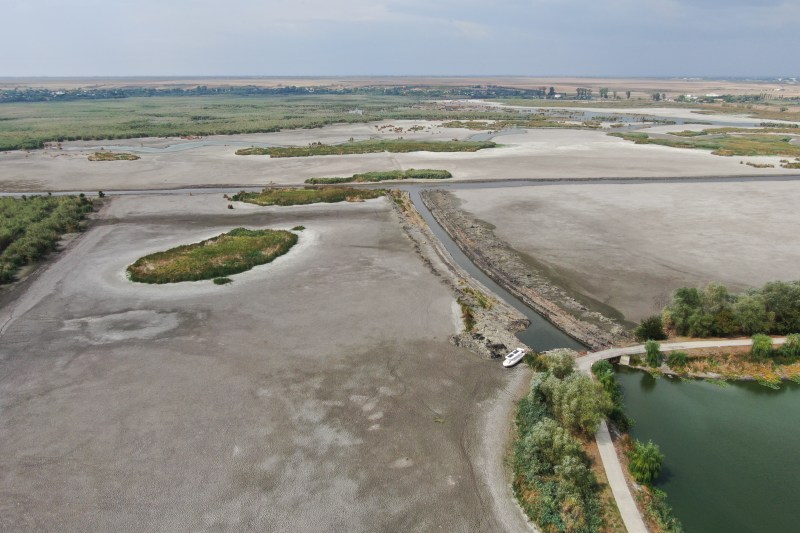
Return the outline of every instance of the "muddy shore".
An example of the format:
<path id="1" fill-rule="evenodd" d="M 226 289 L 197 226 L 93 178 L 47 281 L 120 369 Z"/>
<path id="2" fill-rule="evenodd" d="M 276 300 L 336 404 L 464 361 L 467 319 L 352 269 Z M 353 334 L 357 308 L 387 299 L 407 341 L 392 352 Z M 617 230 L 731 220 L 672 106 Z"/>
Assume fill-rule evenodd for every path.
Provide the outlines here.
<path id="1" fill-rule="evenodd" d="M 486 223 L 468 216 L 459 207 L 459 200 L 446 191 L 424 191 L 421 196 L 435 218 L 475 264 L 506 289 L 569 335 L 595 350 L 604 349 L 623 339 L 625 335 L 624 327 L 614 320 L 596 311 L 592 311 L 550 281 L 542 272 L 533 270 L 514 249 L 494 235 L 492 227 Z"/>

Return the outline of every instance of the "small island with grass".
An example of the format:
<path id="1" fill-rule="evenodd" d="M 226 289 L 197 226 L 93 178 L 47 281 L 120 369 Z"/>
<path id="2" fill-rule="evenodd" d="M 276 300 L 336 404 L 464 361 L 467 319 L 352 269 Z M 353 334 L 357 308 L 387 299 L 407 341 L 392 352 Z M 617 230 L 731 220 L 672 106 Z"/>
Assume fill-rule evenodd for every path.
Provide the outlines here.
<path id="1" fill-rule="evenodd" d="M 316 203 L 359 202 L 384 196 L 386 192 L 380 189 L 363 189 L 331 187 L 326 188 L 305 187 L 307 188 L 266 188 L 259 192 L 241 192 L 232 196 L 230 200 L 239 201 L 264 206 L 282 206 L 305 205 Z"/>
<path id="2" fill-rule="evenodd" d="M 452 178 L 452 174 L 448 171 L 444 170 L 420 169 L 409 169 L 407 170 L 401 170 L 370 172 L 355 174 L 349 177 L 310 178 L 304 181 L 309 184 L 331 184 L 394 181 L 413 179 L 418 180 L 435 180 L 448 179 Z"/>
<path id="3" fill-rule="evenodd" d="M 99 151 L 88 156 L 88 161 L 131 161 L 138 160 L 141 158 L 136 155 L 128 153 L 122 153 Z"/>
<path id="4" fill-rule="evenodd" d="M 227 276 L 247 271 L 256 266 L 268 263 L 285 254 L 297 243 L 298 236 L 290 231 L 266 229 L 256 230 L 237 228 L 227 233 L 196 243 L 182 246 L 144 256 L 128 267 L 127 272 L 132 281 L 145 283 L 160 284 L 213 279 L 216 284 L 225 284 Z"/>
<path id="5" fill-rule="evenodd" d="M 728 128 L 719 130 L 691 131 L 677 132 L 672 135 L 680 138 L 653 137 L 643 132 L 620 133 L 616 132 L 607 134 L 640 144 L 650 144 L 678 148 L 690 149 L 709 150 L 712 154 L 722 156 L 786 156 L 795 157 L 800 156 L 800 145 L 792 143 L 794 136 L 782 134 L 783 130 L 776 129 L 772 130 L 768 129 L 750 130 L 738 128 Z"/>
<path id="6" fill-rule="evenodd" d="M 273 158 L 290 157 L 303 157 L 321 155 L 347 155 L 388 152 L 395 153 L 404 153 L 421 151 L 436 152 L 475 152 L 479 150 L 497 147 L 496 143 L 489 141 L 424 141 L 400 139 L 382 139 L 378 140 L 353 141 L 340 144 L 330 145 L 316 142 L 304 147 L 271 147 L 267 148 L 257 147 L 244 148 L 236 151 L 236 155 L 268 155 Z"/>

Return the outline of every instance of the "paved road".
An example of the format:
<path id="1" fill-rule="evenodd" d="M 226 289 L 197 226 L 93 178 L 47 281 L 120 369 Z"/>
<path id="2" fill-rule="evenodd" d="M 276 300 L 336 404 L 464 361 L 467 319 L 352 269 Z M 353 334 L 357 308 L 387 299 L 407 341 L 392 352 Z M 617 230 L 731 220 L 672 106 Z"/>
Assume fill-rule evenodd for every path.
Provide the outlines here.
<path id="1" fill-rule="evenodd" d="M 605 420 L 600 426 L 596 435 L 596 439 L 600 455 L 607 478 L 622 518 L 628 533 L 647 533 L 647 528 L 641 515 L 636 505 L 635 500 L 627 484 L 622 467 L 611 438 Z M 608 349 L 589 354 L 577 360 L 578 368 L 585 373 L 590 373 L 592 364 L 600 360 L 613 358 L 625 355 L 632 355 L 645 353 L 645 345 L 638 345 L 629 347 Z M 752 339 L 732 339 L 725 340 L 691 341 L 660 344 L 661 351 L 669 351 L 705 348 L 748 346 L 752 344 Z M 777 345 L 785 343 L 786 338 L 774 338 L 773 343 Z"/>

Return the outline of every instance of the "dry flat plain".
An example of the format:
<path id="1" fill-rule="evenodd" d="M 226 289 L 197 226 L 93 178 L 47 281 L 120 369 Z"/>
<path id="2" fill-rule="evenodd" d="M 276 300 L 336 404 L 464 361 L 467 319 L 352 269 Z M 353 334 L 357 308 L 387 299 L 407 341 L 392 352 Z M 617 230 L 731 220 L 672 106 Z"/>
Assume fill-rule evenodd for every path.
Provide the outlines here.
<path id="1" fill-rule="evenodd" d="M 717 280 L 734 289 L 746 289 L 772 280 L 796 280 L 800 261 L 800 213 L 795 206 L 800 193 L 800 181 L 717 181 L 663 183 L 571 183 L 500 188 L 461 189 L 453 191 L 468 213 L 495 226 L 495 235 L 526 256 L 531 264 L 554 277 L 556 283 L 617 309 L 630 321 L 637 321 L 661 310 L 674 289 L 684 286 L 701 286 Z"/>
<path id="2" fill-rule="evenodd" d="M 0 310 L 0 530 L 101 531 L 474 531 L 525 530 L 527 526 L 508 491 L 500 460 L 492 463 L 487 455 L 501 455 L 507 416 L 498 431 L 486 432 L 488 415 L 513 379 L 500 366 L 447 342 L 461 325 L 452 295 L 416 256 L 386 198 L 359 203 L 287 208 L 228 207 L 220 195 L 119 196 L 104 208 L 96 225 L 34 280 L 20 299 Z M 135 284 L 125 279 L 124 268 L 143 254 L 205 239 L 238 226 L 286 228 L 306 225 L 295 248 L 274 262 L 234 276 L 232 285 L 217 286 L 208 281 L 159 286 Z"/>
<path id="3" fill-rule="evenodd" d="M 609 129 L 597 131 L 553 129 L 534 129 L 494 137 L 501 147 L 470 153 L 381 153 L 345 156 L 323 156 L 272 159 L 266 156 L 237 156 L 234 151 L 245 146 L 262 143 L 286 146 L 305 146 L 311 142 L 338 143 L 349 139 L 394 138 L 437 140 L 465 139 L 477 133 L 464 129 L 442 128 L 440 122 L 412 121 L 395 121 L 373 124 L 337 125 L 311 130 L 289 130 L 276 133 L 209 137 L 200 141 L 211 145 L 198 146 L 197 142 L 178 139 L 136 139 L 113 141 L 62 142 L 62 149 L 0 152 L 0 191 L 106 190 L 227 185 L 301 184 L 305 179 L 313 177 L 347 176 L 359 172 L 417 168 L 448 169 L 456 180 L 684 177 L 735 175 L 787 175 L 797 171 L 780 168 L 781 157 L 719 157 L 708 152 L 651 145 L 639 145 L 608 135 Z M 87 158 L 102 145 L 117 151 L 131 151 L 142 158 L 134 161 L 92 162 Z M 625 112 L 703 119 L 707 117 L 676 109 L 630 109 Z M 714 120 L 735 124 L 757 124 L 760 120 L 730 115 L 715 115 Z M 673 125 L 668 128 L 659 126 L 656 132 L 677 131 L 697 126 Z M 758 169 L 740 163 L 744 160 L 776 167 Z M 395 133 L 381 126 L 403 126 L 403 133 Z M 422 131 L 408 131 L 414 125 L 423 126 Z"/>

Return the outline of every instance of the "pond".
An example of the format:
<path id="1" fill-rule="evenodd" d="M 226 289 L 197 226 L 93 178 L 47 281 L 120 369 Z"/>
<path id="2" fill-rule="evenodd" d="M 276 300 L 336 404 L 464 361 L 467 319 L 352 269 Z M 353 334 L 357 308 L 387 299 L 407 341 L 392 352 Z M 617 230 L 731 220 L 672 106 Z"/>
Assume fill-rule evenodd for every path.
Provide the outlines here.
<path id="1" fill-rule="evenodd" d="M 688 532 L 786 532 L 799 530 L 795 501 L 800 491 L 800 463 L 797 459 L 800 446 L 800 385 L 785 382 L 780 390 L 773 390 L 752 382 L 736 382 L 723 386 L 703 381 L 684 381 L 653 377 L 643 372 L 620 368 L 616 376 L 625 396 L 626 411 L 636 422 L 630 433 L 641 441 L 654 440 L 666 456 L 663 473 L 655 485 L 668 493 L 670 504 Z"/>

